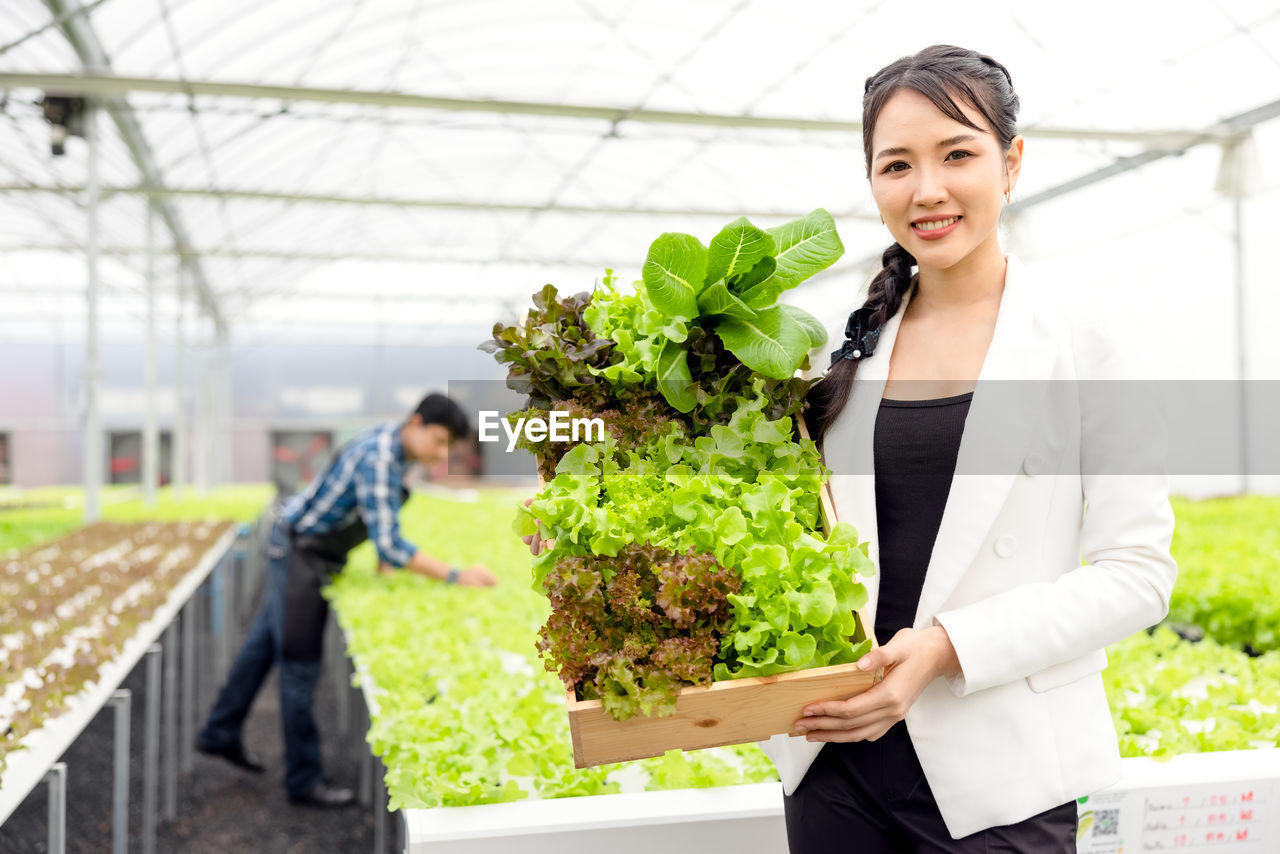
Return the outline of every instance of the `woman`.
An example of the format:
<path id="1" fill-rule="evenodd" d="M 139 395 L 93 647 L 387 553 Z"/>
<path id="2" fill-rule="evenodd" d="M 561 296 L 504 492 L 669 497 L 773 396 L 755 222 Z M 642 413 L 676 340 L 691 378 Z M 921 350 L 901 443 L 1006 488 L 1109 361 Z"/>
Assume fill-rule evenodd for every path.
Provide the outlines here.
<path id="1" fill-rule="evenodd" d="M 882 646 L 864 658 L 869 667 L 886 667 L 883 681 L 850 700 L 810 704 L 792 735 L 761 743 L 781 772 L 790 852 L 1075 852 L 1077 798 L 1109 785 L 1121 777 L 1117 742 L 1099 672 L 1106 664 L 1104 647 L 1163 619 L 1177 571 L 1168 549 L 1174 525 L 1165 479 L 1159 471 L 1114 468 L 1132 452 L 1124 437 L 1158 436 L 1161 426 L 1154 407 L 1100 404 L 1087 380 L 1116 378 L 1127 366 L 1123 345 L 1096 322 L 1051 302 L 1016 258 L 1001 252 L 996 225 L 1020 172 L 1024 140 L 1014 130 L 1018 103 L 1007 69 L 989 57 L 951 45 L 935 45 L 892 63 L 865 81 L 863 137 L 868 179 L 882 219 L 894 238 L 864 305 L 848 317 L 845 342 L 810 395 L 810 417 L 830 469 L 835 510 L 867 539 L 879 572 L 865 581 L 870 598 L 865 614 Z"/>

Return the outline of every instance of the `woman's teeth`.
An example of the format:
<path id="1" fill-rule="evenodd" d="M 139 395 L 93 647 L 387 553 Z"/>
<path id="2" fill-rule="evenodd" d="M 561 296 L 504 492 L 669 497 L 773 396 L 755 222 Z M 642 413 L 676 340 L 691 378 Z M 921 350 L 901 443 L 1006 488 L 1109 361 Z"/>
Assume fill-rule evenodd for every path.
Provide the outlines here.
<path id="1" fill-rule="evenodd" d="M 962 217 L 953 217 L 949 219 L 931 222 L 920 223 L 914 224 L 914 227 L 923 231 L 929 231 L 948 226 Z"/>

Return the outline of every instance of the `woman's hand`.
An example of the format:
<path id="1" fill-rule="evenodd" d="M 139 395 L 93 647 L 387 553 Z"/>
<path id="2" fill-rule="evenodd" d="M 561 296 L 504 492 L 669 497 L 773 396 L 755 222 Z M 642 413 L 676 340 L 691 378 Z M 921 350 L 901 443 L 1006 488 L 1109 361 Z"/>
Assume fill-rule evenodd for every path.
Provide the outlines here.
<path id="1" fill-rule="evenodd" d="M 899 630 L 889 642 L 867 653 L 858 663 L 869 663 L 864 669 L 873 670 L 883 665 L 886 670 L 883 680 L 864 692 L 849 699 L 813 703 L 803 709 L 805 716 L 796 722 L 795 731 L 807 733 L 807 741 L 828 742 L 876 741 L 897 722 L 905 718 L 906 712 L 929 684 L 939 676 L 960 671 L 955 651 L 944 629 L 940 625 L 921 630 L 906 628 Z"/>
<path id="2" fill-rule="evenodd" d="M 530 546 L 531 553 L 536 556 L 540 554 L 542 543 L 542 539 L 540 531 L 540 521 L 538 524 L 539 529 L 537 533 L 522 537 L 523 541 Z M 524 502 L 525 506 L 530 506 L 533 500 L 531 497 Z"/>

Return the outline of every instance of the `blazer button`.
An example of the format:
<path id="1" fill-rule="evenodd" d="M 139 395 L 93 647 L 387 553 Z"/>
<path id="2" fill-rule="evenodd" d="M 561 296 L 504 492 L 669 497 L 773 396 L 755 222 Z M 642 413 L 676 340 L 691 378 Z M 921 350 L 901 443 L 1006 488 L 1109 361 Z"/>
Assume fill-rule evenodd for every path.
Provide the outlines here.
<path id="1" fill-rule="evenodd" d="M 1046 459 L 1037 453 L 1031 453 L 1025 458 L 1022 468 L 1027 475 L 1032 476 L 1044 473 L 1047 469 Z"/>
<path id="2" fill-rule="evenodd" d="M 1011 557 L 1017 550 L 1017 540 L 1015 536 L 1011 534 L 1004 534 L 997 539 L 994 544 L 994 550 L 999 557 L 1006 558 Z"/>

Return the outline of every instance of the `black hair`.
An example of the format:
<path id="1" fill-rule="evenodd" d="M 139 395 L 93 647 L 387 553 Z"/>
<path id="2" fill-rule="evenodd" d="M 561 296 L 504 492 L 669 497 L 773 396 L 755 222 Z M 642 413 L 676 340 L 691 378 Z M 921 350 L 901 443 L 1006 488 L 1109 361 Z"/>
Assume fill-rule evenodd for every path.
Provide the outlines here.
<path id="1" fill-rule="evenodd" d="M 985 133 L 987 129 L 976 126 L 955 103 L 957 97 L 975 108 L 989 122 L 1003 150 L 1008 151 L 1017 132 L 1016 119 L 1020 104 L 1005 66 L 988 56 L 955 45 L 936 44 L 909 56 L 901 57 L 866 79 L 864 87 L 862 131 L 868 181 L 871 173 L 872 136 L 876 121 L 886 102 L 899 89 L 912 89 L 929 99 L 941 112 L 955 121 Z M 871 282 L 864 306 L 870 310 L 866 328 L 875 331 L 898 312 L 905 295 L 918 278 L 911 273 L 917 260 L 896 240 L 881 256 L 882 269 Z M 806 400 L 813 439 L 819 443 L 848 401 L 858 362 L 838 357 L 822 380 L 810 387 Z"/>
<path id="2" fill-rule="evenodd" d="M 447 428 L 453 439 L 465 438 L 470 432 L 470 424 L 464 412 L 459 405 L 444 394 L 433 392 L 424 397 L 412 414 L 417 414 L 424 425 L 431 424 L 441 424 Z"/>

